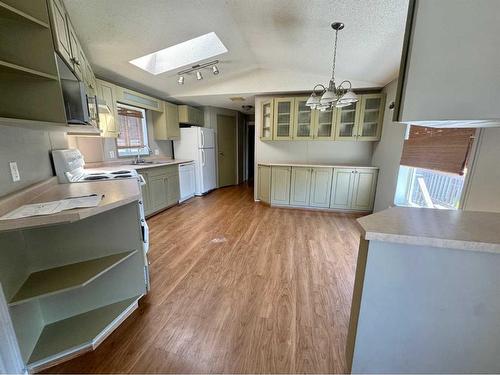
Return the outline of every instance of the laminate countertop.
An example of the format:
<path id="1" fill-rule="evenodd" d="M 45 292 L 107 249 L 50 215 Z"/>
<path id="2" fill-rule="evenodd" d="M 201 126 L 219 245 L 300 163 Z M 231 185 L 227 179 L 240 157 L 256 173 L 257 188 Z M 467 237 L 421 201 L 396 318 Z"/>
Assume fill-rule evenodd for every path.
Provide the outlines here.
<path id="1" fill-rule="evenodd" d="M 321 163 L 315 164 L 307 164 L 291 162 L 290 163 L 282 162 L 278 163 L 272 162 L 258 162 L 257 165 L 272 166 L 282 166 L 303 167 L 318 168 L 322 167 L 327 168 L 356 168 L 375 169 L 379 169 L 378 167 L 372 166 L 357 165 L 347 164 L 344 165 L 340 164 L 319 164 Z"/>
<path id="2" fill-rule="evenodd" d="M 0 231 L 16 230 L 58 224 L 69 223 L 84 219 L 97 214 L 137 201 L 141 198 L 141 193 L 139 185 L 136 179 L 111 180 L 86 182 L 65 184 L 59 184 L 56 177 L 54 177 L 28 188 L 15 193 L 0 200 L 0 217 L 25 204 L 40 203 L 93 194 L 105 194 L 99 205 L 95 207 L 67 210 L 48 215 L 28 217 L 18 219 L 0 220 Z"/>
<path id="3" fill-rule="evenodd" d="M 471 211 L 400 207 L 394 207 L 360 218 L 358 220 L 364 232 L 365 240 L 372 240 L 426 246 L 495 253 L 500 254 L 500 213 L 475 212 Z"/>
<path id="4" fill-rule="evenodd" d="M 181 159 L 152 158 L 147 158 L 145 159 L 151 163 L 143 164 L 131 164 L 131 159 L 125 160 L 121 160 L 105 162 L 87 163 L 86 162 L 85 169 L 96 171 L 113 171 L 126 168 L 131 169 L 139 170 L 152 168 L 172 165 L 176 165 L 186 163 L 193 162 L 193 160 Z"/>

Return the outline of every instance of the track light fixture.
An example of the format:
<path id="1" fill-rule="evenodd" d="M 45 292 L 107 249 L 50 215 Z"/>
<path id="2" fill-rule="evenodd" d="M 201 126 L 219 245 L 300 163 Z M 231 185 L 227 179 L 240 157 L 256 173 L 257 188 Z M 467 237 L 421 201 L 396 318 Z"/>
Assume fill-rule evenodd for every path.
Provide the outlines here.
<path id="1" fill-rule="evenodd" d="M 179 85 L 183 85 L 184 81 L 185 75 L 189 75 L 195 72 L 197 81 L 203 80 L 202 69 L 211 69 L 213 75 L 218 75 L 220 72 L 217 64 L 219 64 L 219 60 L 214 60 L 209 62 L 195 65 L 188 69 L 186 69 L 177 73 L 179 77 L 177 81 Z"/>

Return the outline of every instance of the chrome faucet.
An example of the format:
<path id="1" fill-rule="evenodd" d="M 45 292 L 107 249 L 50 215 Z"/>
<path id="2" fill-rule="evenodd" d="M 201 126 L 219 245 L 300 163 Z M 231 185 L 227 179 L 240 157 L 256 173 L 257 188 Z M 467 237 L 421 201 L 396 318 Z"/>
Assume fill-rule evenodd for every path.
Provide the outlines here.
<path id="1" fill-rule="evenodd" d="M 141 157 L 140 152 L 142 149 L 146 148 L 148 151 L 148 155 L 151 155 L 152 151 L 150 147 L 146 145 L 145 146 L 137 148 L 137 154 L 135 159 L 133 163 L 135 164 L 139 164 L 147 162 L 146 161 L 145 159 Z"/>

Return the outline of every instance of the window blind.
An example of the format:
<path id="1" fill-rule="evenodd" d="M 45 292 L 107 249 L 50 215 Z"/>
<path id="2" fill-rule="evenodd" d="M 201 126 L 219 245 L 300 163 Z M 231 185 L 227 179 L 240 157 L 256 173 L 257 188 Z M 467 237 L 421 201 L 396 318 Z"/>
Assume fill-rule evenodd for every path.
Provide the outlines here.
<path id="1" fill-rule="evenodd" d="M 463 175 L 474 137 L 475 129 L 471 128 L 457 128 L 447 129 L 423 127 L 411 125 L 409 138 L 404 142 L 403 150 L 400 164 L 405 166 L 435 170 L 461 175 Z"/>
<path id="2" fill-rule="evenodd" d="M 116 140 L 117 148 L 144 147 L 144 136 L 142 126 L 142 119 L 143 117 L 142 112 L 124 108 L 119 108 L 118 111 L 120 134 Z"/>

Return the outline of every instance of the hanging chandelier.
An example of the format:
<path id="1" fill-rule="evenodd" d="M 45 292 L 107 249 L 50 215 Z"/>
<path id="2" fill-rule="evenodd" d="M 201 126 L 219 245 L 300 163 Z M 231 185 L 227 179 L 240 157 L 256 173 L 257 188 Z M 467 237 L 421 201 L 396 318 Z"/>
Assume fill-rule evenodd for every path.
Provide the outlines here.
<path id="1" fill-rule="evenodd" d="M 317 84 L 313 89 L 311 96 L 307 100 L 306 105 L 312 109 L 317 109 L 321 111 L 325 111 L 335 107 L 339 108 L 351 105 L 359 100 L 357 96 L 352 90 L 352 85 L 350 81 L 346 80 L 342 81 L 337 87 L 335 84 L 335 72 L 336 56 L 338 32 L 344 28 L 344 24 L 340 22 L 335 22 L 330 25 L 335 31 L 334 51 L 332 69 L 332 76 L 327 87 L 321 84 Z"/>

